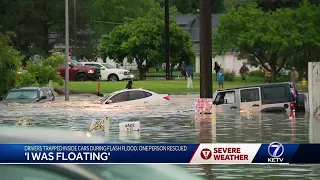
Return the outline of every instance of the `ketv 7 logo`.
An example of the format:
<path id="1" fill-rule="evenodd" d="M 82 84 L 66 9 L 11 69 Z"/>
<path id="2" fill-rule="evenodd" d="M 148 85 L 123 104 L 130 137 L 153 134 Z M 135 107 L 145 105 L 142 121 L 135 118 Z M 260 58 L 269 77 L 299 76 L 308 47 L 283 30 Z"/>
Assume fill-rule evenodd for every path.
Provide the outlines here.
<path id="1" fill-rule="evenodd" d="M 282 154 L 283 156 L 284 151 L 284 147 L 281 143 L 277 142 L 275 142 L 271 143 L 268 147 L 268 151 L 269 155 L 273 158 L 268 158 L 268 162 L 271 163 L 279 163 L 283 162 L 284 158 L 281 158 Z"/>

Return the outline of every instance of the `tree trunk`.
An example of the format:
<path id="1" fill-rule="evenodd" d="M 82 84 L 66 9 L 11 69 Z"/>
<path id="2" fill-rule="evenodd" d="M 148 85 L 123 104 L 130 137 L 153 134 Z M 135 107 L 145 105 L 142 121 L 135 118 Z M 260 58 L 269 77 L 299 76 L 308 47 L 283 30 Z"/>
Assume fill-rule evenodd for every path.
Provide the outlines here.
<path id="1" fill-rule="evenodd" d="M 144 65 L 141 64 L 143 63 L 139 64 L 138 64 L 139 78 L 139 80 L 145 80 L 146 79 L 146 75 L 147 69 Z"/>
<path id="2" fill-rule="evenodd" d="M 276 67 L 274 66 L 271 67 L 272 78 L 272 82 L 275 83 L 276 81 L 277 74 Z"/>

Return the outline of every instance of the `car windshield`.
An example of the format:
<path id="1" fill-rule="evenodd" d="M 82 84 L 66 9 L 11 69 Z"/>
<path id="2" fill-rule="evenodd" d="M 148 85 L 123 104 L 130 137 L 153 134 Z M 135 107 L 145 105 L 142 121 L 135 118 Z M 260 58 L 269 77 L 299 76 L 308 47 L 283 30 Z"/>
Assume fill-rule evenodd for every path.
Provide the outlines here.
<path id="1" fill-rule="evenodd" d="M 183 169 L 177 166 L 172 165 L 160 164 L 147 164 L 149 165 L 141 164 L 137 165 L 127 164 L 106 164 L 104 165 L 82 165 L 87 169 L 97 174 L 98 174 L 106 179 L 119 180 L 128 180 L 126 179 L 135 180 L 151 180 L 149 179 L 158 180 L 187 180 L 185 179 L 192 180 L 202 180 L 202 178 L 192 175 L 188 173 Z"/>
<path id="2" fill-rule="evenodd" d="M 79 66 L 83 66 L 81 63 L 75 60 L 73 60 L 70 62 L 74 65 Z"/>
<path id="3" fill-rule="evenodd" d="M 9 93 L 7 95 L 5 99 L 7 100 L 18 99 L 36 99 L 37 97 L 37 90 L 27 90 L 23 89 L 25 90 L 19 90 L 9 91 Z"/>
<path id="4" fill-rule="evenodd" d="M 106 96 L 100 99 L 101 102 L 103 102 L 110 97 L 116 93 L 111 93 Z"/>
<path id="5" fill-rule="evenodd" d="M 113 69 L 114 67 L 111 65 L 104 63 L 102 65 L 107 68 L 109 69 Z"/>

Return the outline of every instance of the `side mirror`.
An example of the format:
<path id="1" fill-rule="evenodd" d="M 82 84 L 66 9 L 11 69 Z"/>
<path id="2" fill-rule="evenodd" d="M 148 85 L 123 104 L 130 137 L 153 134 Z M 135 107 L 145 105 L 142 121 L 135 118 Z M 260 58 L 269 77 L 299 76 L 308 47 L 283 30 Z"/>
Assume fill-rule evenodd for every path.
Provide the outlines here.
<path id="1" fill-rule="evenodd" d="M 73 68 L 73 65 L 69 64 L 69 67 L 72 68 Z"/>
<path id="2" fill-rule="evenodd" d="M 45 96 L 41 96 L 40 99 L 47 99 L 47 97 Z"/>
<path id="3" fill-rule="evenodd" d="M 224 99 L 224 104 L 228 104 L 227 101 L 227 99 Z"/>
<path id="4" fill-rule="evenodd" d="M 105 70 L 106 69 L 102 67 L 101 70 Z"/>
<path id="5" fill-rule="evenodd" d="M 112 100 L 109 100 L 105 103 L 108 104 L 112 103 Z"/>
<path id="6" fill-rule="evenodd" d="M 217 105 L 217 102 L 215 101 L 212 102 L 214 103 L 212 104 Z"/>

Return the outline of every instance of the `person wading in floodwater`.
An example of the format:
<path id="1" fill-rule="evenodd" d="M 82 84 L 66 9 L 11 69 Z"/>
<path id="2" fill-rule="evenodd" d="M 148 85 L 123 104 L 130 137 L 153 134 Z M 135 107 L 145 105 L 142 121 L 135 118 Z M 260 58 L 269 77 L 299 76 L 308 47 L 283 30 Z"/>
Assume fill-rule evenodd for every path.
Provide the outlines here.
<path id="1" fill-rule="evenodd" d="M 217 74 L 219 73 L 221 66 L 220 67 L 216 61 L 215 64 L 214 69 L 216 73 L 216 80 L 218 80 Z"/>
<path id="2" fill-rule="evenodd" d="M 129 80 L 126 86 L 126 89 L 132 89 L 132 80 Z"/>

